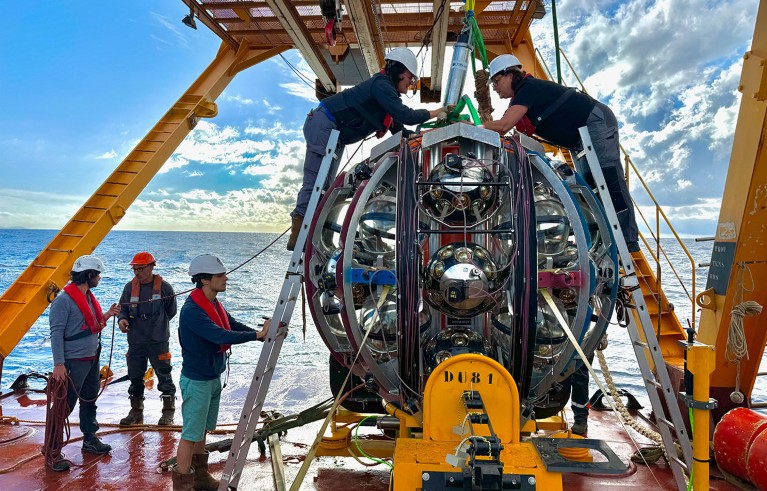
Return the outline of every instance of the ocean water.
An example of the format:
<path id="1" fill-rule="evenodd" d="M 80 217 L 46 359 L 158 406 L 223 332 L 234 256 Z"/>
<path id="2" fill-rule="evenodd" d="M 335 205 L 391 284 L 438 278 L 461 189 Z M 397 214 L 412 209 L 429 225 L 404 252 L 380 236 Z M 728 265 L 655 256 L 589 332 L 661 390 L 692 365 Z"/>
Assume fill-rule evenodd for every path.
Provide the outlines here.
<path id="1" fill-rule="evenodd" d="M 220 256 L 229 270 L 248 260 L 275 239 L 276 234 L 112 231 L 93 253 L 105 260 L 107 269 L 94 292 L 104 308 L 119 299 L 123 286 L 134 276 L 128 264 L 135 253 L 141 250 L 150 250 L 159 262 L 155 270 L 180 293 L 193 287 L 187 273 L 189 261 L 198 254 L 213 253 Z M 238 320 L 254 327 L 273 311 L 290 257 L 283 238 L 229 277 L 227 291 L 220 297 L 230 313 Z M 278 365 L 309 373 L 327 373 L 328 352 L 315 329 L 307 309 L 305 339 L 300 305 L 297 304 Z M 19 374 L 31 371 L 46 372 L 52 370 L 47 310 L 41 316 L 5 361 L 0 388 L 5 391 Z M 47 230 L 0 230 L 0 291 L 4 292 L 57 232 Z M 626 331 L 616 324 L 608 328 L 610 344 L 605 352 L 609 367 L 618 386 L 631 392 L 645 405 L 649 405 Z M 113 344 L 112 368 L 116 373 L 125 373 L 126 336 L 116 329 L 113 337 L 111 320 L 103 334 L 102 364 L 108 362 L 109 348 Z M 312 379 L 314 384 L 292 384 L 288 403 L 318 401 L 330 395 L 328 388 L 315 386 L 328 378 L 324 375 Z M 691 318 L 692 306 L 683 289 L 668 276 L 663 276 L 664 289 L 684 325 Z M 236 346 L 231 359 L 231 370 L 237 370 L 237 365 L 256 364 L 260 350 L 260 342 Z M 670 241 L 663 241 L 669 256 L 683 279 L 689 284 L 693 270 L 681 248 Z M 712 242 L 698 243 L 688 239 L 685 244 L 697 264 L 709 262 Z M 178 321 L 177 317 L 171 321 L 171 351 L 176 365 L 180 364 L 180 348 L 177 335 Z M 758 380 L 753 396 L 754 401 L 767 401 L 767 380 Z M 698 293 L 705 288 L 707 268 L 697 268 L 697 283 Z M 181 295 L 178 299 L 179 310 L 187 295 Z M 597 390 L 592 380 L 591 391 Z M 767 365 L 763 358 L 763 371 Z M 280 398 L 272 399 L 276 404 Z"/>

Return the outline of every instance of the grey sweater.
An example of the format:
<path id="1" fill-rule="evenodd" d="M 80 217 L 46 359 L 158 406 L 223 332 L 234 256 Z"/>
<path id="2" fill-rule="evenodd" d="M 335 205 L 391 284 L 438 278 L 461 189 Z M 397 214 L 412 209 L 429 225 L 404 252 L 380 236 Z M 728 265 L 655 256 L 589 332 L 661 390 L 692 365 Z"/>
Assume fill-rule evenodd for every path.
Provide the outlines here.
<path id="1" fill-rule="evenodd" d="M 51 348 L 53 356 L 54 364 L 62 364 L 67 360 L 96 356 L 99 342 L 99 335 L 92 335 L 66 342 L 63 338 L 73 336 L 81 332 L 81 327 L 86 324 L 84 317 L 74 301 L 67 293 L 62 291 L 51 304 L 49 316 L 49 321 L 51 333 Z M 90 299 L 86 296 L 89 305 L 93 308 Z"/>

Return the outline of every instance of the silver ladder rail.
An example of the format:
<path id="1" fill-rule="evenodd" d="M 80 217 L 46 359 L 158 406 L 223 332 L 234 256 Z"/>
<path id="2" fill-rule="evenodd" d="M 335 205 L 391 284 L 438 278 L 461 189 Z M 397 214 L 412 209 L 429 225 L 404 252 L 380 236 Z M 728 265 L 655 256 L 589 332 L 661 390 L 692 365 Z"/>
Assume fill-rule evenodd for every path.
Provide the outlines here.
<path id="1" fill-rule="evenodd" d="M 267 394 L 282 346 L 303 281 L 303 256 L 310 223 L 317 207 L 329 174 L 337 169 L 336 162 L 342 157 L 337 152 L 339 134 L 338 130 L 332 130 L 305 215 L 278 300 L 273 313 L 272 319 L 244 405 L 232 443 L 218 490 L 225 491 L 237 488 L 265 399 Z"/>
<path id="2" fill-rule="evenodd" d="M 632 260 L 626 243 L 594 148 L 587 127 L 581 127 L 579 130 L 584 150 L 577 155 L 578 160 L 585 156 L 596 186 L 595 191 L 603 204 L 615 238 L 625 275 L 621 279 L 621 283 L 624 288 L 633 289 L 631 293 L 641 323 L 638 327 L 633 314 L 629 314 L 627 328 L 643 379 L 674 476 L 679 491 L 685 491 L 687 487 L 686 476 L 692 468 L 692 445 L 686 429 L 685 422 L 677 402 L 677 395 L 671 383 L 649 313 L 645 303 L 641 288 L 633 288 L 639 285 Z M 684 459 L 678 459 L 671 428 L 676 432 Z M 664 411 L 657 389 L 661 389 L 668 411 Z M 656 368 L 654 373 L 651 368 L 646 356 L 648 351 Z M 639 336 L 641 327 L 645 341 Z"/>

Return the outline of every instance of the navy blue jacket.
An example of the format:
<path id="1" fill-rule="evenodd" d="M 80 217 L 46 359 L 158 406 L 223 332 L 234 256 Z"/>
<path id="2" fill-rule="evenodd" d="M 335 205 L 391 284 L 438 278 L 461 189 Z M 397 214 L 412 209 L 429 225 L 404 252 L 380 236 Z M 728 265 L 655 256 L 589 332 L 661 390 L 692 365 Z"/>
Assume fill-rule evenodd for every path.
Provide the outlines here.
<path id="1" fill-rule="evenodd" d="M 340 141 L 345 145 L 357 142 L 383 129 L 383 121 L 386 114 L 392 115 L 394 122 L 391 132 L 395 133 L 402 130 L 404 125 L 416 125 L 426 122 L 429 118 L 429 111 L 425 109 L 414 110 L 403 104 L 394 84 L 388 76 L 378 73 L 369 79 L 357 85 L 325 99 L 322 102 L 332 115 L 340 132 Z"/>
<path id="2" fill-rule="evenodd" d="M 224 372 L 226 363 L 225 354 L 219 352 L 221 344 L 240 344 L 251 341 L 257 340 L 257 331 L 237 321 L 227 312 L 228 319 L 232 330 L 228 331 L 214 323 L 206 313 L 188 296 L 180 312 L 179 325 L 179 338 L 182 349 L 182 375 L 193 380 L 213 380 L 217 378 Z"/>

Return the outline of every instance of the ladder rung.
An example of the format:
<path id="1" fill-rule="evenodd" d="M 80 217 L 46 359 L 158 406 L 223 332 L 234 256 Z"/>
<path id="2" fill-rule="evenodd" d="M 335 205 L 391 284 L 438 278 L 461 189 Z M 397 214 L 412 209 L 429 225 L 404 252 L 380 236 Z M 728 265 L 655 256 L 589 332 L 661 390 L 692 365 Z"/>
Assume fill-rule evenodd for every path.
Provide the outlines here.
<path id="1" fill-rule="evenodd" d="M 138 171 L 134 171 L 120 170 L 119 169 L 114 172 L 117 172 L 129 174 L 136 175 L 138 174 Z"/>
<path id="2" fill-rule="evenodd" d="M 106 211 L 107 209 L 107 208 L 91 206 L 84 206 L 85 209 L 90 209 L 102 211 Z"/>
<path id="3" fill-rule="evenodd" d="M 656 415 L 656 420 L 660 423 L 664 424 L 669 427 L 671 428 L 675 428 L 675 425 L 670 421 L 662 417 L 660 417 Z"/>
<path id="4" fill-rule="evenodd" d="M 670 460 L 675 462 L 686 470 L 688 469 L 687 464 L 676 456 L 669 453 L 668 456 L 669 460 Z"/>
<path id="5" fill-rule="evenodd" d="M 653 379 L 645 379 L 646 382 L 656 387 L 657 388 L 662 388 L 662 384 L 657 381 Z"/>
<path id="6" fill-rule="evenodd" d="M 0 299 L 0 302 L 14 303 L 17 304 L 26 304 L 26 302 L 22 301 L 12 300 L 4 299 Z"/>
<path id="7" fill-rule="evenodd" d="M 72 219 L 73 222 L 81 223 L 85 223 L 94 224 L 95 222 L 96 221 L 88 220 L 76 219 Z M 88 208 L 87 206 L 86 208 Z"/>
<path id="8" fill-rule="evenodd" d="M 58 249 L 52 248 L 48 248 L 47 251 L 54 252 L 61 252 L 70 253 L 73 251 L 71 250 Z"/>
<path id="9" fill-rule="evenodd" d="M 106 181 L 107 184 L 116 185 L 128 186 L 127 185 L 127 183 L 118 182 L 114 181 Z"/>
<path id="10" fill-rule="evenodd" d="M 18 281 L 15 283 L 20 285 L 35 286 L 42 286 L 42 284 L 32 282 Z"/>
<path id="11" fill-rule="evenodd" d="M 33 267 L 43 268 L 50 269 L 54 269 L 58 268 L 56 266 L 42 265 L 36 264 L 32 264 Z"/>
<path id="12" fill-rule="evenodd" d="M 59 235 L 66 237 L 70 237 L 81 238 L 85 236 L 81 235 L 73 234 L 62 233 Z"/>
<path id="13" fill-rule="evenodd" d="M 638 341 L 634 341 L 633 344 L 637 346 L 639 346 L 645 349 L 649 350 L 649 346 L 646 342 Z"/>
<path id="14" fill-rule="evenodd" d="M 117 197 L 117 195 L 109 194 L 99 193 L 95 193 L 96 196 L 106 197 L 115 198 Z"/>

